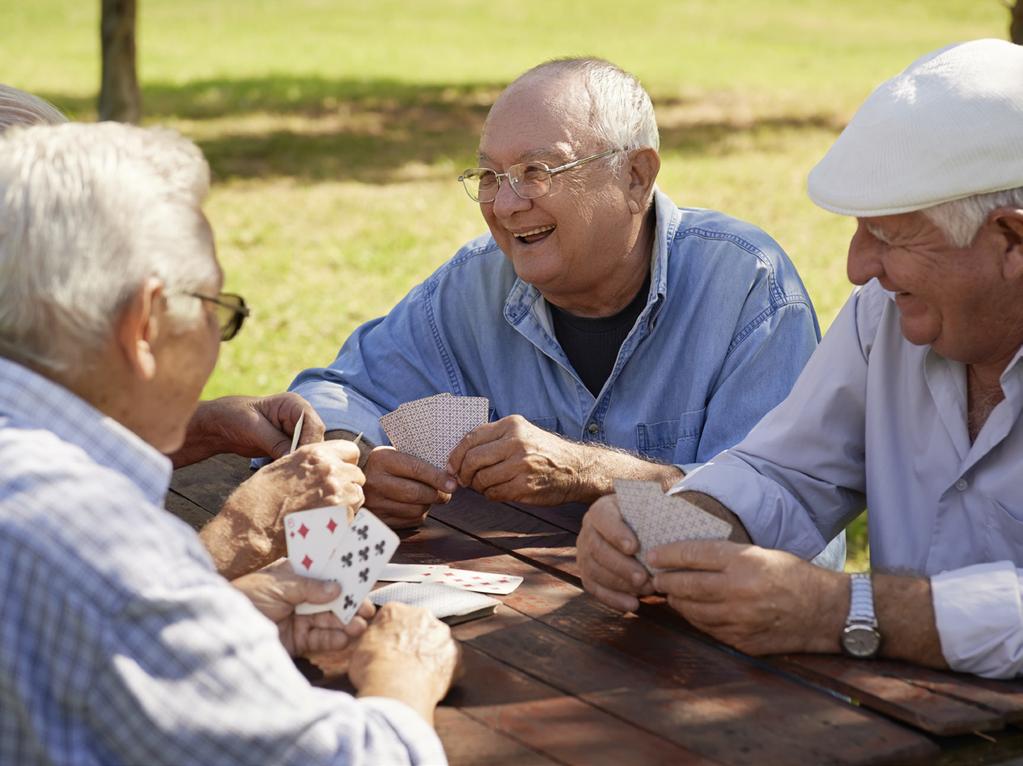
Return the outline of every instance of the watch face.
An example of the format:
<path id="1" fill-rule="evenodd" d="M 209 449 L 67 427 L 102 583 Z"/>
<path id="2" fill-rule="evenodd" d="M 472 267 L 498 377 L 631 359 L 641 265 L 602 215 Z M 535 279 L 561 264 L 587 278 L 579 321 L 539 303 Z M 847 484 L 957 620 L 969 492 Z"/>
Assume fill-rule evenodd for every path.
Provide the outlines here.
<path id="1" fill-rule="evenodd" d="M 870 658 L 876 655 L 880 645 L 881 636 L 877 630 L 867 625 L 852 625 L 845 628 L 842 635 L 842 645 L 845 651 L 850 655 L 857 658 Z"/>

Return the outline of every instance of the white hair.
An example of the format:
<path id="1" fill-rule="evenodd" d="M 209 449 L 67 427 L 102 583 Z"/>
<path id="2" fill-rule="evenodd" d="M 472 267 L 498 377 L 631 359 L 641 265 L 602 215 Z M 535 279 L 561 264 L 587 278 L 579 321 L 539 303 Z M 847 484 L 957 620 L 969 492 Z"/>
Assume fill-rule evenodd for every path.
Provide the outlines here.
<path id="1" fill-rule="evenodd" d="M 590 100 L 589 123 L 600 141 L 610 148 L 624 149 L 659 148 L 659 134 L 652 102 L 649 95 L 635 76 L 606 60 L 595 58 L 565 58 L 551 60 L 529 70 L 516 79 L 515 83 L 537 75 L 578 76 L 586 90 Z M 623 155 L 614 155 L 608 162 L 617 170 L 625 163 Z"/>
<path id="2" fill-rule="evenodd" d="M 45 124 L 55 125 L 67 122 L 63 114 L 55 107 L 45 100 L 21 90 L 0 83 L 0 132 L 11 126 Z"/>
<path id="3" fill-rule="evenodd" d="M 173 132 L 109 123 L 13 128 L 0 136 L 0 355 L 50 373 L 87 370 L 109 339 L 119 311 L 150 276 L 162 280 L 170 314 L 175 323 L 197 322 L 202 315 L 200 302 L 182 294 L 208 286 L 219 277 L 209 226 L 199 207 L 208 191 L 209 169 L 198 147 Z"/>
<path id="4" fill-rule="evenodd" d="M 966 248 L 972 243 L 987 216 L 992 210 L 1003 207 L 1023 208 L 1023 187 L 979 194 L 947 202 L 921 210 L 930 221 L 942 231 L 951 245 L 957 248 Z"/>

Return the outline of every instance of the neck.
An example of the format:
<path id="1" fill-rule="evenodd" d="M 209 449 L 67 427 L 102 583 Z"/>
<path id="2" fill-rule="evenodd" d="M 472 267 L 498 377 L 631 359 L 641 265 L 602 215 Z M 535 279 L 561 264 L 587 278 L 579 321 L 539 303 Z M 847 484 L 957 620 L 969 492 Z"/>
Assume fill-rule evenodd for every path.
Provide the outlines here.
<path id="1" fill-rule="evenodd" d="M 1006 365 L 999 362 L 997 365 L 967 365 L 967 424 L 971 442 L 975 441 L 991 413 L 1004 398 L 1004 392 L 1001 386 L 1000 378 Z"/>
<path id="2" fill-rule="evenodd" d="M 637 216 L 639 223 L 633 245 L 626 256 L 621 260 L 615 272 L 605 278 L 596 287 L 578 295 L 559 295 L 544 293 L 544 298 L 550 303 L 575 316 L 586 318 L 598 318 L 612 316 L 620 312 L 634 299 L 644 283 L 651 268 L 651 258 L 656 224 L 654 210 L 652 206 L 643 216 Z"/>

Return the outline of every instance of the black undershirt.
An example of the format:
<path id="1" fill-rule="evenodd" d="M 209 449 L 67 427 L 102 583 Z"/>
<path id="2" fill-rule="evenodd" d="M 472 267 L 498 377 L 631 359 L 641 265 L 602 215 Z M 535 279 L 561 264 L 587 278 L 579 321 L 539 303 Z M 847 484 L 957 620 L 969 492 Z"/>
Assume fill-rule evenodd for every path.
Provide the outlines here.
<path id="1" fill-rule="evenodd" d="M 575 316 L 549 303 L 555 335 L 572 366 L 591 393 L 596 397 L 599 393 L 611 372 L 622 344 L 629 333 L 646 304 L 650 285 L 650 272 L 634 298 L 624 309 L 611 317 L 587 318 Z"/>

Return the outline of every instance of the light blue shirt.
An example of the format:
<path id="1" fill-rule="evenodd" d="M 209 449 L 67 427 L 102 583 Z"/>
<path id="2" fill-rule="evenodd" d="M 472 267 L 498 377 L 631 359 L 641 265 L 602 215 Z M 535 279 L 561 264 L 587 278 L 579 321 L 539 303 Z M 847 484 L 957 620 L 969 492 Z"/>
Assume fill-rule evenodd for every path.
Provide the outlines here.
<path id="1" fill-rule="evenodd" d="M 764 414 L 784 398 L 818 342 L 819 330 L 813 308 L 796 270 L 777 243 L 755 226 L 713 211 L 677 208 L 665 194 L 655 193 L 656 231 L 651 262 L 651 282 L 646 304 L 622 346 L 610 376 L 596 398 L 583 384 L 554 336 L 548 304 L 537 289 L 517 278 L 512 265 L 489 235 L 472 241 L 403 299 L 388 315 L 358 327 L 329 367 L 306 370 L 291 385 L 317 409 L 328 428 L 362 432 L 372 443 L 387 444 L 377 418 L 404 402 L 437 393 L 490 397 L 491 420 L 517 413 L 539 426 L 577 441 L 612 445 L 660 462 L 685 466 L 703 461 L 739 441 Z"/>
<path id="2" fill-rule="evenodd" d="M 965 365 L 942 357 L 928 346 L 914 346 L 902 335 L 898 309 L 891 294 L 874 281 L 853 293 L 787 399 L 734 448 L 718 455 L 672 489 L 706 492 L 738 514 L 756 544 L 789 550 L 805 558 L 816 554 L 832 536 L 868 507 L 871 564 L 875 571 L 931 577 L 936 623 L 945 659 L 954 670 L 999 677 L 1023 675 L 1023 349 L 1019 350 L 1000 378 L 1005 398 L 995 407 L 972 443 L 968 433 Z"/>
<path id="3" fill-rule="evenodd" d="M 53 382 L 0 357 L 0 764 L 185 765 L 444 763 L 444 755 L 435 733 L 414 711 L 394 699 L 363 698 L 311 688 L 281 646 L 276 627 L 217 574 L 193 530 L 161 508 L 171 472 L 170 461 L 126 429 Z"/>

